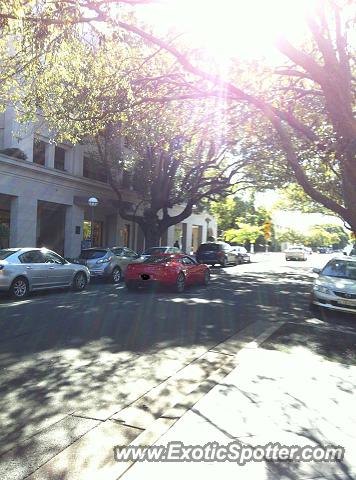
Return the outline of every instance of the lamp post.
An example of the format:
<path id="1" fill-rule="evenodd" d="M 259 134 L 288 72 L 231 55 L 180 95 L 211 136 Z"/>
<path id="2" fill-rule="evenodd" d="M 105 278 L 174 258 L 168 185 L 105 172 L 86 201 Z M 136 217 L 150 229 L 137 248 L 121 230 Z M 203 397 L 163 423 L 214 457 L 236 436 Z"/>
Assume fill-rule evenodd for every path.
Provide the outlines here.
<path id="1" fill-rule="evenodd" d="M 209 225 L 211 221 L 212 220 L 208 217 L 205 218 L 205 219 L 207 226 L 206 241 L 210 241 L 208 240 L 209 238 Z"/>
<path id="2" fill-rule="evenodd" d="M 90 230 L 91 236 L 90 241 L 91 245 L 89 246 L 93 247 L 94 237 L 94 209 L 98 204 L 99 202 L 97 198 L 93 197 L 92 197 L 88 199 L 88 204 L 91 208 L 91 226 Z"/>

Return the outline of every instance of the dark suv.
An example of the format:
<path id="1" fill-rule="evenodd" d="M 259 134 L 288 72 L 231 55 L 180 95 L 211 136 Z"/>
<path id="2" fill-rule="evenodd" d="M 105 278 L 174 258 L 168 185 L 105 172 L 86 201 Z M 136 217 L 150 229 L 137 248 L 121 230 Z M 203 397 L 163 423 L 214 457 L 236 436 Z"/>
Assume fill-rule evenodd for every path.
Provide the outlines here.
<path id="1" fill-rule="evenodd" d="M 228 244 L 224 242 L 207 242 L 200 245 L 196 253 L 196 258 L 199 263 L 209 264 L 213 266 L 216 264 L 219 264 L 224 267 L 228 264 L 235 264 L 239 263 L 238 255 L 234 251 L 232 247 Z"/>

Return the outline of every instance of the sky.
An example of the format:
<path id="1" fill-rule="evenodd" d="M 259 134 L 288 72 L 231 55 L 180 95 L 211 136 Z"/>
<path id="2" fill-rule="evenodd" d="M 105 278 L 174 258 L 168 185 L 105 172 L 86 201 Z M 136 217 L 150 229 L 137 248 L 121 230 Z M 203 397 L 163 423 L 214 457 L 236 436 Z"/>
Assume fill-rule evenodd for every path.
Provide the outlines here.
<path id="1" fill-rule="evenodd" d="M 285 35 L 292 41 L 299 41 L 305 34 L 305 15 L 310 12 L 315 0 L 176 0 L 162 0 L 156 5 L 149 4 L 139 10 L 141 18 L 150 23 L 161 33 L 173 28 L 179 32 L 185 32 L 185 36 L 196 46 L 204 47 L 216 60 L 224 62 L 228 57 L 250 57 L 277 55 L 273 45 L 279 35 Z"/>

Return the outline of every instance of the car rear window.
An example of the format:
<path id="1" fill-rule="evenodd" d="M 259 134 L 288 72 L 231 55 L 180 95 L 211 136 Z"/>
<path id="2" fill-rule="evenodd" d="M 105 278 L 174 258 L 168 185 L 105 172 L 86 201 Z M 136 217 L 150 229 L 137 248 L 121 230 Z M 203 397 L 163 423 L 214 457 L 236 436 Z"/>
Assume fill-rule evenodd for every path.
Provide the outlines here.
<path id="1" fill-rule="evenodd" d="M 148 249 L 142 254 L 145 255 L 156 255 L 154 254 L 164 253 L 166 251 L 166 247 L 154 247 L 149 249 Z"/>
<path id="2" fill-rule="evenodd" d="M 219 244 L 215 244 L 211 243 L 213 244 L 201 244 L 198 249 L 199 254 L 200 253 L 203 252 L 214 251 L 218 251 L 220 250 L 220 246 Z"/>
<path id="3" fill-rule="evenodd" d="M 18 249 L 14 250 L 5 249 L 1 249 L 0 252 L 0 260 L 3 260 L 14 254 L 19 251 Z"/>
<path id="4" fill-rule="evenodd" d="M 79 258 L 87 260 L 100 258 L 105 256 L 107 252 L 106 250 L 98 249 L 92 249 L 88 250 L 83 250 L 81 253 Z"/>
<path id="5" fill-rule="evenodd" d="M 151 264 L 166 263 L 172 261 L 174 257 L 172 256 L 151 256 L 149 257 L 142 262 L 146 264 Z"/>

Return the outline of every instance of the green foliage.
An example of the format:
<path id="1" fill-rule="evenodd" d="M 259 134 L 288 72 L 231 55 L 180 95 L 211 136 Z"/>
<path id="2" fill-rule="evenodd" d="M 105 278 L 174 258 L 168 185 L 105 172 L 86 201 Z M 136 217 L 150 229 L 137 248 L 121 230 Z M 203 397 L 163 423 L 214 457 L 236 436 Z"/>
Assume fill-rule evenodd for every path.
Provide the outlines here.
<path id="1" fill-rule="evenodd" d="M 331 247 L 341 249 L 345 247 L 349 242 L 349 235 L 344 228 L 338 225 L 328 224 L 323 225 L 315 225 L 312 227 L 305 233 L 292 229 L 287 229 L 276 236 L 276 239 L 279 243 L 286 242 L 293 244 L 300 244 L 314 248 L 323 247 Z"/>
<path id="2" fill-rule="evenodd" d="M 289 228 L 281 232 L 276 235 L 276 241 L 280 243 L 285 242 L 291 243 L 294 244 L 304 244 L 306 240 L 306 236 L 300 232 L 290 228 Z"/>
<path id="3" fill-rule="evenodd" d="M 240 223 L 238 229 L 229 229 L 224 232 L 224 237 L 225 241 L 233 243 L 243 244 L 247 242 L 254 244 L 257 240 L 262 234 L 263 230 L 261 227 L 254 225 Z"/>
<path id="4" fill-rule="evenodd" d="M 304 191 L 298 184 L 293 183 L 288 185 L 284 188 L 279 190 L 280 198 L 274 205 L 274 208 L 281 210 L 300 211 L 306 213 L 319 213 L 330 214 L 334 212 L 332 212 L 321 205 L 313 201 L 310 197 L 306 195 Z"/>

